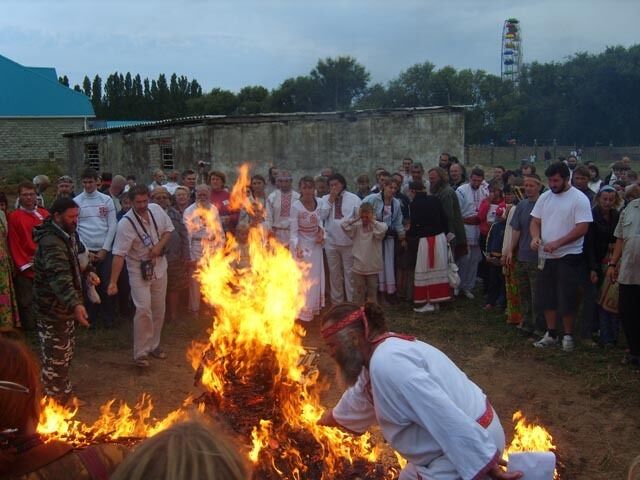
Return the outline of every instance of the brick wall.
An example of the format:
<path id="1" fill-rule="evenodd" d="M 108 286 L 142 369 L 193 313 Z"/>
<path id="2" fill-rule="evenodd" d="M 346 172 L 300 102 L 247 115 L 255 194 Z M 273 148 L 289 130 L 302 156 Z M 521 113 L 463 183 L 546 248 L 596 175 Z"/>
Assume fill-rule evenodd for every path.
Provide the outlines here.
<path id="1" fill-rule="evenodd" d="M 16 119 L 0 118 L 0 168 L 7 169 L 20 165 L 32 165 L 37 162 L 48 161 L 54 161 L 62 165 L 66 164 L 68 156 L 67 143 L 62 134 L 70 132 L 76 132 L 84 129 L 84 118 L 34 118 Z"/>

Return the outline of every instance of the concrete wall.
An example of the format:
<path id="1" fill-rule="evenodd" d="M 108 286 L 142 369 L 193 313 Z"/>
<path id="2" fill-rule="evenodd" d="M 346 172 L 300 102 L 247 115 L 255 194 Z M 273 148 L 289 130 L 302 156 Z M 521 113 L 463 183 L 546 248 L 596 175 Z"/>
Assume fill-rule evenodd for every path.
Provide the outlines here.
<path id="1" fill-rule="evenodd" d="M 31 165 L 43 161 L 55 161 L 62 165 L 66 164 L 68 157 L 67 142 L 62 135 L 65 133 L 81 131 L 84 127 L 84 118 L 0 118 L 0 164 L 3 170 L 12 168 L 19 165 Z"/>
<path id="2" fill-rule="evenodd" d="M 136 127 L 67 136 L 69 144 L 69 172 L 80 172 L 86 165 L 85 151 L 87 144 L 98 144 L 102 171 L 136 175 L 139 180 L 150 181 L 153 170 L 161 166 L 160 151 L 162 145 L 172 145 L 174 153 L 174 166 L 176 170 L 195 168 L 199 161 L 211 162 L 210 169 L 219 169 L 234 177 L 237 166 L 244 162 L 251 162 L 254 172 L 265 173 L 271 165 L 292 170 L 296 179 L 305 174 L 317 175 L 324 166 L 331 166 L 345 175 L 352 185 L 356 176 L 362 173 L 372 173 L 378 165 L 396 170 L 404 157 L 409 156 L 427 166 L 436 164 L 439 153 L 445 150 L 462 159 L 464 148 L 464 116 L 460 109 L 413 109 L 345 114 L 274 115 L 237 117 L 207 118 L 189 122 L 162 122 L 151 127 Z"/>

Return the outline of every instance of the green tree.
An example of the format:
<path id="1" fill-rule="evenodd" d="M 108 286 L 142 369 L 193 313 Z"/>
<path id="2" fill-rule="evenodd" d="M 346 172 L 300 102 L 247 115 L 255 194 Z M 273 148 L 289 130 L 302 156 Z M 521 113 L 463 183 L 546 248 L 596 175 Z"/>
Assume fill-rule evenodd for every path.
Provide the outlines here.
<path id="1" fill-rule="evenodd" d="M 354 104 L 366 91 L 370 75 L 362 65 L 357 62 L 355 58 L 348 56 L 338 56 L 340 57 L 320 60 L 310 74 L 311 79 L 316 82 L 319 95 L 319 103 L 318 107 L 322 110 L 344 110 L 352 108 Z"/>
<path id="2" fill-rule="evenodd" d="M 238 100 L 235 94 L 231 91 L 214 88 L 209 94 L 189 99 L 187 102 L 187 111 L 193 115 L 230 115 L 238 108 Z"/>
<path id="3" fill-rule="evenodd" d="M 102 80 L 99 75 L 95 75 L 92 83 L 91 94 L 91 101 L 95 112 L 97 117 L 102 117 Z"/>
<path id="4" fill-rule="evenodd" d="M 69 87 L 69 80 L 67 76 L 65 75 L 61 77 L 58 77 L 58 82 L 63 85 L 67 87 Z"/>
<path id="5" fill-rule="evenodd" d="M 270 99 L 270 110 L 283 113 L 298 112 L 307 112 L 321 109 L 319 97 L 320 93 L 317 87 L 317 82 L 308 76 L 301 76 L 294 78 L 290 78 L 286 80 L 276 89 L 271 92 Z"/>
<path id="6" fill-rule="evenodd" d="M 87 97 L 91 98 L 91 82 L 88 76 L 85 75 L 84 79 L 83 80 L 82 88 L 84 93 Z"/>
<path id="7" fill-rule="evenodd" d="M 248 86 L 241 89 L 237 96 L 238 106 L 235 113 L 242 114 L 253 114 L 260 113 L 269 109 L 269 91 L 265 88 L 261 86 Z"/>

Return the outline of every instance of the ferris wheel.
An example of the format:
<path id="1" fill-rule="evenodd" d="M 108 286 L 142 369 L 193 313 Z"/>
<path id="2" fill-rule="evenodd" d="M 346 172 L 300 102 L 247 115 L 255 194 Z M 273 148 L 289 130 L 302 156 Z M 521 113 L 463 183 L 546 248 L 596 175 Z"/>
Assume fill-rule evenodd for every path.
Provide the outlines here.
<path id="1" fill-rule="evenodd" d="M 503 80 L 509 80 L 518 85 L 520 75 L 522 68 L 522 33 L 520 24 L 518 19 L 511 18 L 504 21 L 501 45 L 501 76 Z"/>

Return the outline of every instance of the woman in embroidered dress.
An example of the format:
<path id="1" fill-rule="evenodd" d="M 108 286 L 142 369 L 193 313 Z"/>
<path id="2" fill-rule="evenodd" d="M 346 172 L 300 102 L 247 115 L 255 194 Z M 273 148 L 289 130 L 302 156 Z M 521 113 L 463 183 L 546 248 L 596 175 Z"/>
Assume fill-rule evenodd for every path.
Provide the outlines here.
<path id="1" fill-rule="evenodd" d="M 507 263 L 506 259 L 508 252 L 511 247 L 513 231 L 511 225 L 511 221 L 515 212 L 515 205 L 523 198 L 522 185 L 512 185 L 514 186 L 506 185 L 504 191 L 506 208 L 504 221 L 505 227 L 502 246 L 502 255 L 501 260 L 502 270 L 505 281 L 506 305 L 506 320 L 508 324 L 515 325 L 520 325 L 523 319 L 518 282 L 517 265 L 513 262 Z M 523 184 L 522 179 L 516 179 L 518 183 Z"/>
<path id="2" fill-rule="evenodd" d="M 306 280 L 310 283 L 306 296 L 305 304 L 299 314 L 299 319 L 305 321 L 311 321 L 315 315 L 319 314 L 325 303 L 325 276 L 323 260 L 323 252 L 324 230 L 320 225 L 321 221 L 318 216 L 318 208 L 321 200 L 315 197 L 315 183 L 313 178 L 309 176 L 301 177 L 299 182 L 300 198 L 292 203 L 290 230 L 290 239 L 289 246 L 294 257 L 298 262 L 307 264 Z"/>
<path id="3" fill-rule="evenodd" d="M 7 243 L 7 220 L 4 211 L 0 210 L 0 331 L 7 331 L 19 326 L 19 321 L 18 310 L 13 283 L 13 266 Z"/>

